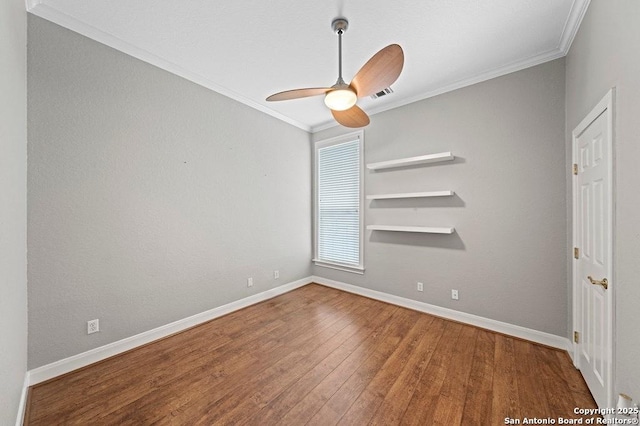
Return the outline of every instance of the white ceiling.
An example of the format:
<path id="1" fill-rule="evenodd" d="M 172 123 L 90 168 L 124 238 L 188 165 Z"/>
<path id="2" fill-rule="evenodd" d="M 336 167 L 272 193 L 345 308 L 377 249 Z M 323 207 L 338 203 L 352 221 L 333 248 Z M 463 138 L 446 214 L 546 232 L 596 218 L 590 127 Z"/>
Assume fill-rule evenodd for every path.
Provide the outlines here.
<path id="1" fill-rule="evenodd" d="M 30 12 L 186 78 L 306 130 L 315 131 L 336 125 L 321 96 L 267 104 L 265 98 L 272 93 L 295 88 L 332 86 L 337 79 L 337 38 L 329 25 L 336 16 L 345 16 L 351 24 L 343 39 L 343 76 L 348 82 L 361 66 L 375 53 L 388 44 L 397 43 L 404 48 L 405 62 L 402 74 L 393 86 L 394 94 L 375 100 L 363 97 L 358 104 L 370 115 L 491 78 L 565 56 L 590 0 L 269 0 L 237 0 L 233 1 L 177 0 L 27 0 Z"/>

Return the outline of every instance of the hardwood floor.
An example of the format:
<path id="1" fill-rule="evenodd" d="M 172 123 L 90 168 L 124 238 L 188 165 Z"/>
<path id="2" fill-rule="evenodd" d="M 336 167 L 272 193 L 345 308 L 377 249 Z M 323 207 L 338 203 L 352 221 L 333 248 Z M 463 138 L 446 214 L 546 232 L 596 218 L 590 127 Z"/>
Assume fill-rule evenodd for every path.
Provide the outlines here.
<path id="1" fill-rule="evenodd" d="M 25 423 L 31 425 L 83 424 L 102 425 L 147 425 L 152 424 L 207 425 L 215 424 L 256 425 L 410 424 L 417 425 L 505 425 L 505 418 L 575 418 L 573 408 L 597 408 L 580 375 L 565 352 L 318 285 L 312 284 L 31 388 Z"/>

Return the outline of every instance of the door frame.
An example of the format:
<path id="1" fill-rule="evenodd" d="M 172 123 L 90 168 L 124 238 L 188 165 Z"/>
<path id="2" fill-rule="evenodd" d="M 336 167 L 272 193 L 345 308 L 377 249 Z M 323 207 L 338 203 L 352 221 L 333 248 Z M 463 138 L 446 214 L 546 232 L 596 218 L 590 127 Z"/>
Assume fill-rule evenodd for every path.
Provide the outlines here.
<path id="1" fill-rule="evenodd" d="M 610 206 L 610 231 L 608 258 L 609 269 L 606 276 L 609 276 L 612 284 L 609 288 L 608 306 L 610 327 L 608 331 L 607 351 L 611 361 L 608 366 L 606 387 L 607 401 L 608 406 L 599 408 L 608 408 L 615 407 L 614 395 L 615 353 L 615 308 L 616 278 L 614 265 L 615 255 L 615 202 L 614 167 L 615 163 L 614 120 L 615 87 L 609 90 L 605 95 L 572 132 L 572 165 L 577 163 L 577 139 L 589 126 L 597 118 L 602 114 L 606 114 L 608 125 L 608 138 L 610 146 L 608 162 L 609 170 L 609 183 L 608 187 Z M 579 320 L 578 292 L 579 280 L 577 273 L 578 264 L 572 256 L 572 290 L 573 330 L 578 330 Z M 573 230 L 572 241 L 573 247 L 577 247 L 577 238 L 578 234 L 577 223 L 577 208 L 578 184 L 577 179 L 572 179 L 572 212 Z M 573 361 L 576 368 L 580 368 L 580 356 L 578 344 L 572 339 Z"/>

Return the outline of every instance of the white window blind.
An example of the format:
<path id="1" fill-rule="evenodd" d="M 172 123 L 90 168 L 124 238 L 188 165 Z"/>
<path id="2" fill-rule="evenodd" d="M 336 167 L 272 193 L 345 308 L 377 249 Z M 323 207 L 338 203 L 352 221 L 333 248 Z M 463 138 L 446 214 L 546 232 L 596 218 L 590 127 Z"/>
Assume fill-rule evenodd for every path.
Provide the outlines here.
<path id="1" fill-rule="evenodd" d="M 361 216 L 360 212 L 361 192 L 361 184 L 360 180 L 361 172 L 361 145 L 360 140 L 357 136 L 346 141 L 318 148 L 317 153 L 317 208 L 316 212 L 317 240 L 316 256 L 318 261 L 361 267 Z"/>

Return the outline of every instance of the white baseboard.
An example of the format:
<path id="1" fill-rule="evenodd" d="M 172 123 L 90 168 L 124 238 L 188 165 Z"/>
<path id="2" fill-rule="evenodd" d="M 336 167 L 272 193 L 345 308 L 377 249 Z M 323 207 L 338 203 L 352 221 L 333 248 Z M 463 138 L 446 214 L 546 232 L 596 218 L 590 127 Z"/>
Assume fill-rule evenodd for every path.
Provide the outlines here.
<path id="1" fill-rule="evenodd" d="M 154 341 L 230 313 L 243 308 L 277 296 L 303 286 L 312 282 L 311 277 L 307 277 L 230 303 L 165 325 L 100 347 L 31 370 L 27 373 L 28 387 L 72 371 Z"/>
<path id="2" fill-rule="evenodd" d="M 572 346 L 568 338 L 547 333 L 511 324 L 437 306 L 373 290 L 319 277 L 312 276 L 313 282 L 330 287 L 403 307 L 486 329 L 564 350 Z"/>
<path id="3" fill-rule="evenodd" d="M 575 349 L 573 341 L 569 338 L 567 338 L 566 344 L 566 348 L 565 348 L 568 354 L 574 365 L 576 365 L 575 354 Z"/>
<path id="4" fill-rule="evenodd" d="M 288 292 L 313 282 L 329 287 L 403 307 L 483 328 L 571 352 L 572 345 L 568 338 L 555 335 L 470 314 L 373 290 L 315 276 L 311 276 L 275 288 L 192 316 L 85 352 L 29 371 L 26 376 L 19 416 L 23 416 L 28 387 L 67 373 L 189 328 L 246 307 Z"/>
<path id="5" fill-rule="evenodd" d="M 26 411 L 27 398 L 30 379 L 29 380 L 30 374 L 28 371 L 25 374 L 19 405 L 18 410 L 16 421 L 16 426 L 22 426 L 24 423 L 24 419 Z"/>

